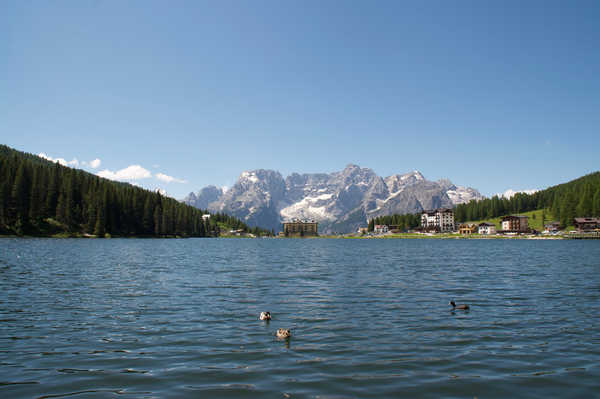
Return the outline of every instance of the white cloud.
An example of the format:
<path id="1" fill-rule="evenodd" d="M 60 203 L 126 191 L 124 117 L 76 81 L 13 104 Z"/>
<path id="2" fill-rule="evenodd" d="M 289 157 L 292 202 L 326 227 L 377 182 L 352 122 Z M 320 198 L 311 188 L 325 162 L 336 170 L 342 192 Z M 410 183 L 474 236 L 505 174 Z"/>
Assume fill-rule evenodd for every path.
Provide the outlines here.
<path id="1" fill-rule="evenodd" d="M 98 172 L 97 175 L 111 180 L 125 181 L 132 180 L 136 180 L 148 178 L 152 177 L 151 173 L 140 165 L 131 165 L 126 168 L 114 172 L 107 169 Z"/>
<path id="2" fill-rule="evenodd" d="M 187 181 L 185 180 L 179 179 L 162 173 L 158 173 L 154 176 L 158 179 L 167 183 L 175 182 L 178 183 L 187 183 Z"/>
<path id="3" fill-rule="evenodd" d="M 82 161 L 81 164 L 82 166 L 86 166 L 90 167 L 94 169 L 98 168 L 101 164 L 101 160 L 97 158 L 93 160 L 88 162 L 86 161 Z"/>
<path id="4" fill-rule="evenodd" d="M 495 195 L 501 198 L 503 197 L 509 199 L 518 193 L 533 194 L 540 190 L 536 189 L 522 190 L 516 191 L 512 189 L 508 189 L 503 193 L 498 193 Z"/>
<path id="5" fill-rule="evenodd" d="M 63 158 L 53 158 L 42 152 L 37 155 L 42 158 L 43 158 L 52 162 L 57 162 L 61 165 L 66 166 L 77 167 L 79 166 L 79 162 L 75 157 L 72 161 L 67 161 Z"/>
<path id="6" fill-rule="evenodd" d="M 89 162 L 89 166 L 94 169 L 98 168 L 101 164 L 101 160 L 97 158 Z"/>

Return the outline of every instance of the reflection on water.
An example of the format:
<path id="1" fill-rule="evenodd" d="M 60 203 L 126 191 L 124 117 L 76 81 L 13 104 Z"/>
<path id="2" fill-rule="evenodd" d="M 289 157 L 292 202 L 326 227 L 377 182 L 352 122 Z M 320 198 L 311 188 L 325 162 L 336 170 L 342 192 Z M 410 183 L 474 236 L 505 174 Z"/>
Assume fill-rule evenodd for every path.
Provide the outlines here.
<path id="1" fill-rule="evenodd" d="M 600 393 L 600 356 L 598 326 L 600 310 L 600 242 L 497 240 L 223 240 L 213 239 L 163 240 L 114 239 L 98 240 L 0 239 L 0 396 L 9 398 L 80 397 L 265 397 L 388 397 L 392 396 L 447 397 L 592 397 Z M 450 310 L 449 300 L 470 304 L 470 311 Z M 275 337 L 278 328 L 292 329 L 292 338 L 282 340 Z M 260 312 L 269 310 L 274 318 L 269 322 L 257 320 Z"/>

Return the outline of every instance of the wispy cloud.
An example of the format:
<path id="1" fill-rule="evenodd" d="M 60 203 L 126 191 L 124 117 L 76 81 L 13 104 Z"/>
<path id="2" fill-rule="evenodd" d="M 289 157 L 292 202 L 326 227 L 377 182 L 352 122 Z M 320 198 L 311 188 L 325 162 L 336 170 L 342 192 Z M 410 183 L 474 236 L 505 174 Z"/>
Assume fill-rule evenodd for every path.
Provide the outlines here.
<path id="1" fill-rule="evenodd" d="M 513 197 L 514 195 L 518 193 L 533 194 L 538 191 L 540 191 L 538 189 L 520 190 L 516 191 L 512 189 L 508 189 L 503 193 L 498 193 L 495 195 L 499 197 L 499 198 L 503 197 L 509 199 Z"/>
<path id="2" fill-rule="evenodd" d="M 68 161 L 64 158 L 54 158 L 50 156 L 45 153 L 41 152 L 38 156 L 52 162 L 58 162 L 60 165 L 72 167 L 89 167 L 93 169 L 97 169 L 101 164 L 101 160 L 98 158 L 88 162 L 86 161 L 80 161 L 76 158 L 74 158 L 70 161 Z"/>
<path id="3" fill-rule="evenodd" d="M 142 179 L 151 178 L 152 174 L 146 169 L 139 165 L 131 165 L 126 168 L 114 172 L 110 170 L 106 169 L 102 170 L 97 173 L 98 176 L 112 180 L 123 181 L 137 180 Z"/>
<path id="4" fill-rule="evenodd" d="M 84 166 L 88 166 L 94 169 L 97 169 L 101 164 L 101 160 L 97 158 L 89 162 L 83 161 L 82 164 Z"/>
<path id="5" fill-rule="evenodd" d="M 61 165 L 66 166 L 77 167 L 79 166 L 79 162 L 75 157 L 72 161 L 67 161 L 63 158 L 53 158 L 42 152 L 37 155 L 42 158 L 43 158 L 52 162 L 57 162 Z"/>
<path id="6" fill-rule="evenodd" d="M 182 179 L 179 179 L 162 173 L 158 173 L 154 175 L 157 179 L 163 181 L 167 183 L 175 182 L 176 183 L 187 183 L 187 181 Z"/>

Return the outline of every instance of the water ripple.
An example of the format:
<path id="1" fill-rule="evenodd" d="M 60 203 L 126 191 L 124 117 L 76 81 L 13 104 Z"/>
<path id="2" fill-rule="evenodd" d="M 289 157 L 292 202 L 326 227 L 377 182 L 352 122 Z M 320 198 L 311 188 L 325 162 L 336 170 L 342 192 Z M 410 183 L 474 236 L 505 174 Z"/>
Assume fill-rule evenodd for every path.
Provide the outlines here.
<path id="1" fill-rule="evenodd" d="M 125 396 L 150 398 L 215 397 L 332 398 L 365 397 L 594 397 L 600 388 L 600 337 L 597 333 L 600 319 L 600 247 L 597 242 L 573 242 L 381 240 L 223 240 L 201 239 L 177 240 L 96 240 L 0 239 L 0 341 L 2 345 L 0 396 L 14 398 L 103 397 Z M 471 311 L 451 311 L 447 303 L 451 299 L 471 305 Z M 291 328 L 293 337 L 285 341 L 275 338 L 277 328 Z M 273 316 L 272 322 L 258 321 L 259 312 L 269 310 Z"/>

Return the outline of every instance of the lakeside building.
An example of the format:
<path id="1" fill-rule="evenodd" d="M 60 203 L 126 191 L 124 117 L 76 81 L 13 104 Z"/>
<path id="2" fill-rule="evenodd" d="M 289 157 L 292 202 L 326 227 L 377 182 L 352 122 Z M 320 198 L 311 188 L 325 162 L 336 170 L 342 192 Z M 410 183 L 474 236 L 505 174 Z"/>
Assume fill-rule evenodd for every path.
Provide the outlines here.
<path id="1" fill-rule="evenodd" d="M 496 234 L 496 228 L 495 224 L 484 222 L 483 222 L 478 225 L 478 233 L 482 235 L 491 235 Z"/>
<path id="2" fill-rule="evenodd" d="M 368 232 L 368 227 L 359 227 L 357 231 L 358 234 L 367 234 Z"/>
<path id="3" fill-rule="evenodd" d="M 395 234 L 402 233 L 403 231 L 400 225 L 389 225 L 388 228 L 389 228 L 389 232 Z"/>
<path id="4" fill-rule="evenodd" d="M 506 216 L 502 218 L 502 232 L 518 233 L 529 232 L 528 221 L 528 217 L 519 215 L 509 215 L 511 216 Z"/>
<path id="5" fill-rule="evenodd" d="M 311 220 L 305 220 L 293 219 L 292 221 L 283 223 L 283 232 L 285 237 L 294 236 L 298 236 L 302 237 L 307 236 L 318 236 L 318 222 Z"/>
<path id="6" fill-rule="evenodd" d="M 473 223 L 468 223 L 470 224 L 460 224 L 459 227 L 459 233 L 464 235 L 468 235 L 473 234 L 477 232 L 477 225 Z"/>
<path id="7" fill-rule="evenodd" d="M 600 229 L 600 218 L 584 217 L 580 218 L 574 218 L 574 225 L 577 230 L 581 232 L 588 231 L 592 231 L 598 229 Z"/>
<path id="8" fill-rule="evenodd" d="M 556 221 L 554 221 L 544 225 L 544 231 L 550 233 L 558 232 L 560 229 L 560 223 Z"/>
<path id="9" fill-rule="evenodd" d="M 379 234 L 387 233 L 389 230 L 388 226 L 386 225 L 375 225 L 374 228 L 374 233 Z"/>
<path id="10" fill-rule="evenodd" d="M 451 232 L 455 230 L 455 222 L 453 209 L 447 208 L 442 208 L 435 210 L 423 211 L 421 215 L 421 226 L 423 230 L 428 231 L 447 232 Z"/>

